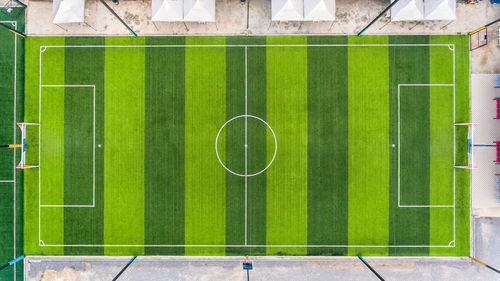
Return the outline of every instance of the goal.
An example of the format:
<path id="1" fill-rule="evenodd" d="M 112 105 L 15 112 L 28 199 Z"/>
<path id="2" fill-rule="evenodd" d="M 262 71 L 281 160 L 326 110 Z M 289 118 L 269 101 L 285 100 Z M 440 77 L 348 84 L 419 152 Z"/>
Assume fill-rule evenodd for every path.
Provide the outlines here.
<path id="1" fill-rule="evenodd" d="M 26 151 L 27 147 L 26 136 L 26 128 L 29 126 L 39 126 L 39 124 L 37 123 L 17 123 L 17 124 L 21 131 L 21 142 L 22 140 L 21 147 L 21 159 L 17 167 L 18 168 L 20 169 L 33 168 L 39 167 L 39 165 L 31 164 L 26 164 Z"/>

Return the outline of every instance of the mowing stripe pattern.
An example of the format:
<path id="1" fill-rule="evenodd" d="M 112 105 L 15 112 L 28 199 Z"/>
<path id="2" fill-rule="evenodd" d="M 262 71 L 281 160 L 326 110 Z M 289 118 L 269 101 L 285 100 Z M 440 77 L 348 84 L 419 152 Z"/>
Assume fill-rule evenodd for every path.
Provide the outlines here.
<path id="1" fill-rule="evenodd" d="M 225 175 L 226 179 L 226 240 L 226 245 L 243 245 L 245 242 L 245 177 L 238 176 L 226 171 Z M 226 120 L 245 114 L 245 48 L 239 47 L 230 47 L 226 49 Z M 245 118 L 239 118 L 228 123 L 224 129 L 226 138 L 225 144 L 226 148 L 225 165 L 231 170 L 242 175 L 246 174 L 245 149 L 245 137 L 246 133 Z M 226 255 L 237 254 L 241 253 L 241 248 L 226 248 Z M 231 45 L 239 43 L 242 39 L 237 37 L 232 38 L 230 37 L 226 39 L 226 44 Z"/>
<path id="2" fill-rule="evenodd" d="M 266 68 L 266 47 L 247 47 L 247 108 L 248 114 L 267 120 L 266 109 L 266 89 L 267 85 Z M 261 174 L 248 178 L 247 187 L 247 244 L 254 245 L 266 245 L 266 171 Z M 253 119 L 249 119 L 247 128 L 248 132 L 247 138 L 248 148 L 247 152 L 248 156 L 247 162 L 248 168 L 250 173 L 255 173 L 265 168 L 268 163 L 267 154 L 267 136 L 271 134 L 270 130 L 263 124 Z M 246 253 L 250 255 L 266 255 L 266 248 L 249 248 Z M 266 45 L 266 37 L 253 37 L 253 40 L 248 43 L 252 44 Z"/>
<path id="3" fill-rule="evenodd" d="M 82 244 L 103 244 L 103 186 L 103 153 L 97 146 L 94 154 L 94 134 L 97 143 L 102 144 L 104 129 L 104 48 L 68 48 L 65 53 L 65 85 L 95 85 L 95 98 L 92 87 L 65 87 L 64 92 L 64 159 L 65 163 L 64 192 L 64 205 L 96 205 L 92 208 L 64 208 L 64 242 L 69 245 Z M 67 255 L 103 255 L 103 248 L 75 247 L 66 247 L 63 252 Z M 100 45 L 104 44 L 104 38 L 66 38 L 66 45 L 86 45 L 91 44 Z M 82 57 L 90 58 L 86 60 L 78 59 Z M 95 179 L 95 195 L 93 188 Z M 96 116 L 94 121 L 94 111 Z"/>
<path id="4" fill-rule="evenodd" d="M 390 226 L 389 237 L 391 245 L 429 245 L 429 207 L 418 208 L 398 206 L 398 194 L 401 200 L 401 205 L 429 205 L 429 181 L 430 142 L 429 95 L 429 86 L 401 86 L 400 91 L 400 96 L 398 101 L 398 84 L 429 84 L 429 46 L 411 47 L 389 47 L 390 94 L 390 142 L 391 146 L 390 155 Z M 391 44 L 428 44 L 428 36 L 393 36 L 389 38 Z M 389 255 L 428 255 L 428 248 L 390 248 Z M 401 190 L 398 192 L 398 149 L 401 154 L 400 162 L 401 182 Z M 398 148 L 398 121 L 401 121 L 400 144 Z M 398 113 L 398 102 L 400 107 L 400 117 Z"/>
<path id="5" fill-rule="evenodd" d="M 146 109 L 144 138 L 145 148 L 144 164 L 145 168 L 145 219 L 144 223 L 145 235 L 145 244 L 152 245 L 184 245 L 184 208 L 185 204 L 184 187 L 184 126 L 184 98 L 185 88 L 184 81 L 185 65 L 185 48 L 146 48 L 146 82 L 145 105 Z M 176 44 L 184 45 L 184 37 L 148 37 L 145 42 L 149 45 Z M 145 254 L 184 254 L 184 248 L 149 247 L 145 249 Z"/>
<path id="6" fill-rule="evenodd" d="M 348 239 L 350 245 L 388 245 L 389 207 L 389 100 L 388 46 L 375 47 L 349 46 L 348 51 L 349 64 L 348 71 L 349 78 L 348 87 L 348 122 L 349 126 L 348 137 Z M 387 36 L 373 36 L 364 40 L 357 37 L 349 37 L 349 44 L 387 44 Z M 364 254 L 367 248 L 349 248 L 349 255 Z M 387 248 L 370 249 L 370 254 L 387 255 Z"/>
<path id="7" fill-rule="evenodd" d="M 321 47 L 308 47 L 308 110 L 308 197 L 308 245 L 345 245 L 349 242 L 347 238 L 348 214 L 348 175 L 347 166 L 348 160 L 347 148 L 348 142 L 348 103 L 347 90 L 348 82 L 347 46 L 329 48 Z M 308 44 L 347 44 L 347 37 L 308 37 Z M 322 254 L 343 255 L 347 254 L 346 248 L 308 248 L 308 254 Z"/>
<path id="8" fill-rule="evenodd" d="M 221 168 L 214 154 L 214 145 L 216 134 L 226 119 L 225 109 L 226 99 L 226 67 L 225 62 L 226 56 L 224 47 L 209 48 L 203 47 L 191 47 L 186 49 L 185 58 L 185 158 L 190 160 L 185 162 L 185 244 L 190 245 L 226 245 L 225 211 L 225 170 Z M 187 247 L 185 255 L 225 255 L 224 247 Z M 186 38 L 186 44 L 225 44 L 225 38 L 196 38 Z M 221 134 L 219 138 L 219 155 L 225 155 L 225 135 Z M 226 160 L 222 157 L 222 161 Z"/>
<path id="9" fill-rule="evenodd" d="M 266 192 L 267 198 L 266 239 L 268 245 L 307 245 L 307 47 L 270 47 L 270 45 L 291 44 L 307 44 L 307 37 L 268 37 L 266 58 L 267 66 L 267 120 L 272 126 L 279 139 L 276 159 L 272 166 L 267 170 L 267 179 Z M 306 248 L 290 248 L 269 247 L 266 254 L 273 255 L 288 254 L 301 255 L 308 253 Z M 267 135 L 267 148 L 268 162 L 274 152 L 274 137 Z M 283 68 L 289 71 L 283 72 Z"/>
<path id="10" fill-rule="evenodd" d="M 64 88 L 60 87 L 42 87 L 40 90 L 41 107 L 40 122 L 42 124 L 40 128 L 41 143 L 40 152 L 40 204 L 45 205 L 60 205 L 64 204 L 64 97 Z M 56 245 L 60 245 L 64 243 L 64 209 L 60 208 L 40 208 L 40 243 Z M 63 85 L 65 81 L 64 75 L 65 55 L 65 49 L 46 49 L 42 54 L 41 62 L 43 66 L 41 74 L 41 81 L 42 85 Z M 58 247 L 47 248 L 46 254 L 64 254 L 63 249 Z M 64 45 L 64 38 L 54 38 L 53 43 L 59 43 Z"/>
<path id="11" fill-rule="evenodd" d="M 105 244 L 114 245 L 144 245 L 144 172 L 145 80 L 145 48 L 105 48 L 105 110 L 104 166 L 104 238 Z M 119 248 L 105 248 L 105 255 L 119 255 L 129 251 L 136 255 L 144 255 L 143 247 Z M 129 45 L 135 44 L 144 45 L 144 38 L 135 40 L 128 38 L 106 38 L 106 45 L 120 44 Z"/>

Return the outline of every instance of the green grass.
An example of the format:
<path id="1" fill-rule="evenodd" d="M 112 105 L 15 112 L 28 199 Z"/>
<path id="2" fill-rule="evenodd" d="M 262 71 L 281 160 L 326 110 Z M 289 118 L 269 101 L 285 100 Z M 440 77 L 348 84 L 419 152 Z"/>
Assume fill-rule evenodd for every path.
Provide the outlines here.
<path id="1" fill-rule="evenodd" d="M 277 158 L 271 167 L 266 172 L 267 179 L 266 186 L 267 201 L 266 236 L 268 245 L 307 245 L 307 47 L 268 47 L 267 52 L 267 121 L 273 128 L 278 139 L 278 147 Z M 306 37 L 268 37 L 267 44 L 307 44 Z M 307 254 L 307 248 L 286 249 L 282 248 L 267 248 L 267 254 L 274 255 L 283 253 L 299 255 Z M 267 134 L 267 148 L 268 162 L 272 159 L 274 152 L 274 136 Z M 294 71 L 282 71 L 287 68 Z"/>
<path id="2" fill-rule="evenodd" d="M 186 124 L 185 131 L 186 141 L 184 150 L 186 159 L 185 166 L 186 179 L 185 184 L 185 243 L 189 245 L 225 245 L 225 172 L 218 163 L 214 150 L 215 137 L 220 127 L 225 122 L 226 82 L 225 48 L 220 47 L 216 48 L 193 47 L 186 49 L 186 64 L 185 77 L 186 87 L 185 120 Z M 224 247 L 211 247 L 205 248 L 189 247 L 185 249 L 187 255 L 224 255 Z M 206 44 L 210 43 L 224 45 L 226 38 L 186 38 L 188 44 Z M 225 137 L 223 133 L 219 138 L 219 155 L 225 155 Z"/>
<path id="3" fill-rule="evenodd" d="M 21 143 L 20 132 L 15 123 L 23 120 L 24 110 L 24 53 L 25 47 L 24 40 L 4 28 L 0 28 L 0 113 L 2 117 L 0 121 L 0 144 L 17 144 Z M 20 160 L 20 154 L 17 149 L 14 157 L 14 149 L 0 149 L 0 180 L 5 181 L 15 180 L 15 182 L 0 182 L 0 260 L 6 262 L 24 253 L 23 242 L 24 231 L 23 201 L 24 193 L 22 172 L 14 168 Z M 15 28 L 24 33 L 24 9 L 15 7 L 11 13 L 0 13 L 0 21 L 7 25 Z M 18 263 L 0 271 L 0 280 L 22 280 L 23 274 L 23 263 Z"/>
<path id="4" fill-rule="evenodd" d="M 34 170 L 25 171 L 25 249 L 26 254 L 147 255 L 437 255 L 464 256 L 469 255 L 468 174 L 456 170 L 456 224 L 454 229 L 452 208 L 398 207 L 398 195 L 402 205 L 453 205 L 453 158 L 463 162 L 467 156 L 460 146 L 453 155 L 453 109 L 458 123 L 468 121 L 468 57 L 466 36 L 310 36 L 276 36 L 272 37 L 248 37 L 38 38 L 27 38 L 25 122 L 38 122 L 38 61 L 42 55 L 42 83 L 61 85 L 95 85 L 95 104 L 91 104 L 86 88 L 42 87 L 41 196 L 43 204 L 87 204 L 91 197 L 89 184 L 91 140 L 95 133 L 96 150 L 95 157 L 95 206 L 91 208 L 41 208 L 41 237 L 45 244 L 70 245 L 108 245 L 104 247 L 62 247 L 40 246 L 38 240 L 38 172 Z M 266 120 L 276 135 L 278 146 L 275 160 L 264 173 L 246 178 L 234 175 L 220 165 L 215 152 L 215 139 L 221 127 L 227 120 L 246 113 Z M 265 124 L 248 116 L 229 122 L 219 135 L 217 148 L 221 161 L 232 171 L 242 174 L 261 171 L 274 157 L 274 136 Z M 451 86 L 402 86 L 398 97 L 398 84 L 453 84 L 453 54 L 455 58 L 455 108 Z M 40 45 L 105 45 L 109 47 L 48 48 L 40 54 Z M 397 46 L 393 44 L 428 44 L 455 43 L 454 51 L 446 46 Z M 89 128 L 93 107 L 95 111 L 95 131 Z M 36 160 L 38 152 L 35 148 L 29 156 Z M 136 47 L 113 47 L 108 45 L 140 45 Z M 30 140 L 36 148 L 37 138 L 35 134 Z M 398 169 L 401 173 L 400 191 L 398 187 Z M 353 46 L 364 44 L 381 44 L 377 46 Z M 457 140 L 466 136 L 457 132 Z M 335 46 L 310 46 L 314 45 L 339 44 Z"/>

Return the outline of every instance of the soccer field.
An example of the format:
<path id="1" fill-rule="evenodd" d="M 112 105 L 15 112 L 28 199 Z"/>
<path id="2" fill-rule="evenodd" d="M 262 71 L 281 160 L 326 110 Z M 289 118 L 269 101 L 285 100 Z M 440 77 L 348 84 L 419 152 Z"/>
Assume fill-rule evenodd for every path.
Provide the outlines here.
<path id="1" fill-rule="evenodd" d="M 25 122 L 40 123 L 28 129 L 27 162 L 41 165 L 39 169 L 27 169 L 24 174 L 25 196 L 25 253 L 29 255 L 345 255 L 422 255 L 469 256 L 469 171 L 453 169 L 454 164 L 466 161 L 465 135 L 454 124 L 469 121 L 469 57 L 468 36 L 277 36 L 273 37 L 104 37 L 96 38 L 30 37 L 26 39 Z"/>

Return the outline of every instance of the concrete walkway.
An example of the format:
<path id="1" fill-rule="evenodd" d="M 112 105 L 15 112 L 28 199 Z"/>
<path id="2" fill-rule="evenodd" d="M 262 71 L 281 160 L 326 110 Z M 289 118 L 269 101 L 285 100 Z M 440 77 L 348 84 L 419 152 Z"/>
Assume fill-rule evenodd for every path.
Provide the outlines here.
<path id="1" fill-rule="evenodd" d="M 250 257 L 255 268 L 250 273 L 250 280 L 270 280 L 277 281 L 308 280 L 378 280 L 356 257 Z M 246 273 L 242 269 L 242 262 L 245 257 L 139 257 L 122 276 L 119 280 L 229 280 L 233 281 L 246 280 Z M 436 258 L 431 257 L 423 258 L 393 257 L 379 258 L 367 257 L 366 260 L 387 280 L 451 280 L 455 281 L 464 280 L 500 280 L 500 275 L 465 258 L 452 258 L 448 257 Z M 29 257 L 25 262 L 25 277 L 27 281 L 70 280 L 111 280 L 128 261 L 131 257 Z M 500 218 L 494 219 L 477 219 L 474 224 L 475 232 L 476 258 L 500 269 Z"/>
<path id="2" fill-rule="evenodd" d="M 500 96 L 500 88 L 494 88 L 494 82 L 496 75 L 492 74 L 471 74 L 471 121 L 478 124 L 474 130 L 474 142 L 477 144 L 493 144 L 493 141 L 500 141 L 500 120 L 493 119 L 496 115 L 496 103 L 493 99 Z M 496 189 L 495 174 L 500 174 L 500 166 L 493 163 L 496 157 L 496 149 L 493 147 L 476 147 L 474 150 L 474 161 L 477 168 L 471 171 L 471 185 L 472 199 L 471 203 L 472 209 L 472 215 L 476 216 L 493 217 L 500 217 L 500 203 L 497 202 L 496 195 Z"/>
<path id="3" fill-rule="evenodd" d="M 323 22 L 271 22 L 271 0 L 247 0 L 245 5 L 241 4 L 239 0 L 216 0 L 216 21 L 212 23 L 181 23 L 155 22 L 151 21 L 151 0 L 133 1 L 121 0 L 119 5 L 109 4 L 137 34 L 144 36 L 149 35 L 244 35 L 247 27 L 247 5 L 249 5 L 249 35 L 289 34 L 335 34 L 339 35 L 356 34 L 374 18 L 389 4 L 389 0 L 336 0 L 336 20 Z M 85 24 L 81 23 L 56 25 L 52 23 L 52 1 L 28 1 L 26 21 L 27 33 L 32 36 L 45 35 L 74 36 L 79 35 L 96 36 L 103 35 L 108 36 L 115 35 L 130 36 L 129 31 L 97 0 L 86 0 Z M 465 34 L 494 20 L 500 18 L 500 5 L 491 5 L 489 1 L 485 0 L 476 5 L 466 4 L 461 1 L 456 5 L 457 21 L 391 22 L 389 14 L 379 19 L 365 34 Z M 472 52 L 472 73 L 500 73 L 500 49 L 497 45 L 498 39 L 498 24 L 488 29 L 490 41 L 489 45 Z"/>

